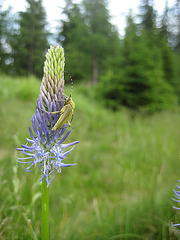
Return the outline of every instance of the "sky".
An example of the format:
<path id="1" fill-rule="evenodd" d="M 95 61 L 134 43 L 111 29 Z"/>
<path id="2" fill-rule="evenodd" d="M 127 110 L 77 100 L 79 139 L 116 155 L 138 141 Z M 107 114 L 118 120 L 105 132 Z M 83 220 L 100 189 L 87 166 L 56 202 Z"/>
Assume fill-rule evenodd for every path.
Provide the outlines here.
<path id="1" fill-rule="evenodd" d="M 111 18 L 111 23 L 117 27 L 121 36 L 125 35 L 124 34 L 124 30 L 126 25 L 126 16 L 128 15 L 129 9 L 132 9 L 134 15 L 138 13 L 138 7 L 140 3 L 140 0 L 109 0 L 109 7 L 108 7 Z M 50 25 L 51 31 L 52 33 L 56 25 L 56 19 L 60 19 L 59 14 L 61 13 L 61 9 L 58 7 L 64 7 L 65 3 L 64 4 L 64 0 L 43 0 L 43 4 L 46 10 L 48 21 Z M 26 1 L 24 0 L 4 0 L 3 3 L 3 8 L 6 9 L 10 6 L 13 8 L 13 12 L 22 11 L 24 11 L 27 5 Z M 154 0 L 154 7 L 158 12 L 160 15 L 163 12 L 166 0 Z M 168 0 L 168 3 L 169 7 L 173 6 L 175 2 L 175 0 Z M 82 2 L 79 0 L 75 0 L 72 2 L 77 3 Z"/>

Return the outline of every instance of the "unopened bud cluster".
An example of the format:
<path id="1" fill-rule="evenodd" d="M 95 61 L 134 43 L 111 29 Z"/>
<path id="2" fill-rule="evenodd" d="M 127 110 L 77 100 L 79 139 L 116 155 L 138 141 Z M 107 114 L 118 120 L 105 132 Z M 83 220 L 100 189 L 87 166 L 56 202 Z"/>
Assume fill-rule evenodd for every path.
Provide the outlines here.
<path id="1" fill-rule="evenodd" d="M 64 51 L 62 47 L 58 45 L 57 45 L 53 47 L 51 46 L 46 55 L 46 60 L 44 64 L 44 74 L 47 75 L 48 75 L 48 73 L 53 80 L 55 76 L 56 77 L 58 82 L 63 76 L 64 72 L 65 59 L 64 56 Z"/>

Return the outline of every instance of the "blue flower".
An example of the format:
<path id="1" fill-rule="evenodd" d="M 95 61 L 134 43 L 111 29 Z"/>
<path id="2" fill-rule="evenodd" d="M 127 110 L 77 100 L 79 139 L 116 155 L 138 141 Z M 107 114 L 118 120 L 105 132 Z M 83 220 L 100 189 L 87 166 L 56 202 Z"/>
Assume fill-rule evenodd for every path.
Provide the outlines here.
<path id="1" fill-rule="evenodd" d="M 178 190 L 173 189 L 175 198 L 172 198 L 172 200 L 176 202 L 180 202 L 180 186 L 176 185 L 176 187 Z M 176 224 L 172 223 L 172 225 L 173 227 L 178 226 L 180 226 L 180 222 L 179 224 Z M 173 206 L 174 209 L 179 210 L 180 210 L 180 208 Z M 180 180 L 177 181 L 180 183 Z"/>
<path id="2" fill-rule="evenodd" d="M 76 164 L 66 164 L 62 162 L 66 157 L 73 150 L 75 146 L 80 141 L 77 141 L 66 144 L 63 143 L 68 136 L 72 130 L 66 131 L 68 125 L 66 124 L 61 128 L 54 131 L 52 129 L 55 124 L 60 117 L 60 113 L 52 114 L 46 112 L 51 112 L 60 111 L 64 104 L 64 97 L 65 99 L 64 90 L 64 53 L 63 48 L 56 45 L 55 48 L 51 47 L 46 55 L 46 59 L 44 69 L 44 74 L 41 85 L 40 89 L 40 93 L 36 103 L 36 114 L 34 114 L 31 120 L 32 123 L 32 127 L 29 126 L 29 132 L 32 139 L 26 138 L 27 142 L 26 145 L 22 145 L 22 148 L 17 148 L 17 150 L 22 151 L 26 156 L 18 159 L 18 163 L 28 164 L 28 167 L 24 170 L 27 172 L 32 172 L 32 168 L 37 166 L 40 170 L 42 174 L 41 181 L 46 177 L 47 187 L 50 183 L 55 176 L 56 171 L 60 173 L 62 167 L 68 167 Z"/>

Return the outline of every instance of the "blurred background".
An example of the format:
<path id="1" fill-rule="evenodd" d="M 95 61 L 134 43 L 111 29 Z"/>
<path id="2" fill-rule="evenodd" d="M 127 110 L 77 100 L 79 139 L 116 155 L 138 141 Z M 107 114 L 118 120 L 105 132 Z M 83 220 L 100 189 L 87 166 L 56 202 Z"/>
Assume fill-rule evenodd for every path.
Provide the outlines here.
<path id="1" fill-rule="evenodd" d="M 80 141 L 66 162 L 77 163 L 74 167 L 63 169 L 61 174 L 57 174 L 50 186 L 50 240 L 85 239 L 109 240 L 124 239 L 180 239 L 180 230 L 171 227 L 171 222 L 180 223 L 180 212 L 173 210 L 172 206 L 177 204 L 171 200 L 174 188 L 180 175 L 180 161 L 179 157 L 180 135 L 180 8 L 180 0 L 142 0 L 136 1 L 92 0 L 72 1 L 23 0 L 19 1 L 0 0 L 0 163 L 0 239 L 40 239 L 41 227 L 41 194 L 40 175 L 37 168 L 33 173 L 25 173 L 25 166 L 16 162 L 18 155 L 14 149 L 26 143 L 26 139 L 29 135 L 28 128 L 31 124 L 31 118 L 34 112 L 43 73 L 45 54 L 50 45 L 60 44 L 64 47 L 66 62 L 65 70 L 71 74 L 74 84 L 72 96 L 76 106 L 73 124 L 74 128 L 66 141 Z M 69 75 L 65 74 L 66 85 L 65 92 L 68 96 L 71 90 Z"/>

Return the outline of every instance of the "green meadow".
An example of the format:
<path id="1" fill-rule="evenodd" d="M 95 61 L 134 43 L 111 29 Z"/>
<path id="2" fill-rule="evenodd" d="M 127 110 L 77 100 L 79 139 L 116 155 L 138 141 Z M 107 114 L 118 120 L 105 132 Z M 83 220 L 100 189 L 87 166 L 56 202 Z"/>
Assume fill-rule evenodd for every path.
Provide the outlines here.
<path id="1" fill-rule="evenodd" d="M 50 240 L 106 240 L 143 239 L 147 240 L 156 239 L 180 239 L 180 230 L 171 227 L 171 222 L 180 223 L 180 212 L 173 210 L 172 206 L 178 204 L 171 200 L 175 186 L 180 176 L 180 161 L 179 157 L 180 147 L 180 109 L 164 112 L 160 112 L 153 115 L 145 115 L 129 111 L 123 108 L 116 112 L 107 109 L 97 101 L 93 94 L 93 88 L 89 85 L 74 83 L 73 98 L 76 105 L 75 114 L 72 124 L 74 128 L 65 143 L 77 140 L 81 141 L 66 159 L 65 163 L 78 163 L 70 168 L 63 168 L 61 174 L 57 173 L 50 185 Z M 21 154 L 14 149 L 26 143 L 26 137 L 30 137 L 28 128 L 31 124 L 31 118 L 35 111 L 36 100 L 39 94 L 40 82 L 33 77 L 25 78 L 9 77 L 1 74 L 0 79 L 0 215 L 0 239 L 11 240 L 41 239 L 41 186 L 39 182 L 41 175 L 36 167 L 33 173 L 25 173 L 26 165 L 17 163 L 16 159 Z M 67 96 L 71 90 L 69 86 L 65 90 Z"/>

